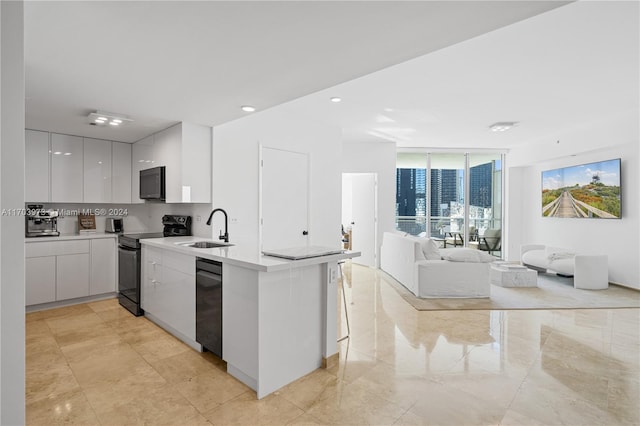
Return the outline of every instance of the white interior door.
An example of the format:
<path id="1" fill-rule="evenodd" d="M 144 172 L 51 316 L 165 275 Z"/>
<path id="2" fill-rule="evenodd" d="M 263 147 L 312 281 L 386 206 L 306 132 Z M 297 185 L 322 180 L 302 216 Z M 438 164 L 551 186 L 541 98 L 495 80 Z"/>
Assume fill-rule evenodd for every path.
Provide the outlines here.
<path id="1" fill-rule="evenodd" d="M 270 148 L 262 147 L 261 152 L 261 189 L 260 193 L 261 223 L 261 249 L 266 250 L 294 247 L 308 246 L 309 200 L 309 159 L 307 154 Z"/>
<path id="2" fill-rule="evenodd" d="M 361 256 L 353 259 L 353 262 L 375 268 L 377 265 L 377 225 L 376 221 L 377 215 L 377 177 L 375 173 L 352 173 L 354 174 L 343 174 L 343 188 L 350 182 L 351 188 L 346 188 L 346 192 L 350 192 L 351 195 L 350 200 L 343 200 L 343 212 L 350 212 L 351 216 L 351 221 L 345 224 L 352 227 L 352 250 L 361 252 Z"/>

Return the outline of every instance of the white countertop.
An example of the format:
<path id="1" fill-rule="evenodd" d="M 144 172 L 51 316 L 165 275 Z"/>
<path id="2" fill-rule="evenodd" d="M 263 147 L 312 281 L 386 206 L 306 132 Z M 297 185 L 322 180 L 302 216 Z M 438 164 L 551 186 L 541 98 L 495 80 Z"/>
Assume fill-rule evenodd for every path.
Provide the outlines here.
<path id="1" fill-rule="evenodd" d="M 342 253 L 297 260 L 290 260 L 262 255 L 260 251 L 256 248 L 251 248 L 233 245 L 215 248 L 197 248 L 187 247 L 179 244 L 181 243 L 201 241 L 210 241 L 210 239 L 198 237 L 171 237 L 167 238 L 157 238 L 140 240 L 142 245 L 151 246 L 218 261 L 255 270 L 268 272 L 288 269 L 342 260 L 360 256 L 360 252 L 348 251 Z"/>
<path id="2" fill-rule="evenodd" d="M 61 234 L 60 236 L 42 237 L 25 237 L 25 243 L 44 242 L 54 241 L 75 240 L 91 239 L 110 238 L 117 238 L 119 234 L 115 233 L 97 232 L 96 233 L 86 234 L 80 234 L 76 233 L 70 234 Z"/>

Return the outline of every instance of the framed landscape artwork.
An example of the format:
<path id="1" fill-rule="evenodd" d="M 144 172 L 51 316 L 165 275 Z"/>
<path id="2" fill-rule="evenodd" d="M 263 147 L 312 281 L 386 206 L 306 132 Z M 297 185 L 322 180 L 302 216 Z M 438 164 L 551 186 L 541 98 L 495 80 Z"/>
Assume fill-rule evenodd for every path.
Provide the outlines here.
<path id="1" fill-rule="evenodd" d="M 621 159 L 614 159 L 604 161 L 585 164 L 556 169 L 542 172 L 542 216 L 547 217 L 574 218 L 594 218 L 617 219 L 621 218 L 621 180 L 620 176 L 621 164 Z"/>

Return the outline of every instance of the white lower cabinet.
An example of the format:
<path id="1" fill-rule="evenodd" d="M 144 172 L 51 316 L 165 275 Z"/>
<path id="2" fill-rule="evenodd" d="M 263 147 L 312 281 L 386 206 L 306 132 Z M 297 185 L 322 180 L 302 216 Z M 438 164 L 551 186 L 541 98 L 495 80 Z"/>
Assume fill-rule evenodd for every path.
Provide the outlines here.
<path id="1" fill-rule="evenodd" d="M 143 263 L 142 280 L 142 308 L 149 314 L 182 335 L 177 337 L 184 337 L 195 343 L 195 257 L 178 253 L 170 250 L 163 250 L 143 245 L 142 254 Z"/>
<path id="2" fill-rule="evenodd" d="M 25 282 L 26 288 L 26 305 L 33 305 L 107 293 L 112 293 L 116 291 L 116 250 L 115 239 L 111 238 L 106 239 L 49 241 L 45 242 L 29 242 L 25 244 L 26 264 Z"/>
<path id="3" fill-rule="evenodd" d="M 115 239 L 110 238 L 106 239 L 97 239 L 91 240 L 90 255 L 91 255 L 90 270 L 89 294 L 92 295 L 114 292 L 116 291 L 116 244 Z"/>
<path id="4" fill-rule="evenodd" d="M 142 254 L 142 275 L 141 280 L 142 284 L 141 291 L 141 307 L 145 312 L 154 313 L 162 311 L 158 298 L 158 287 L 162 282 L 162 251 L 154 248 L 143 247 Z"/>
<path id="5" fill-rule="evenodd" d="M 56 300 L 56 256 L 48 256 L 44 257 L 28 258 L 25 260 L 26 304 L 29 305 L 52 302 Z"/>
<path id="6" fill-rule="evenodd" d="M 79 254 L 56 256 L 56 300 L 62 300 L 88 296 L 89 294 L 89 253 Z"/>
<path id="7" fill-rule="evenodd" d="M 162 315 L 167 323 L 172 325 L 175 329 L 189 338 L 195 341 L 195 275 L 191 275 L 163 266 L 162 284 L 158 294 L 163 310 Z"/>

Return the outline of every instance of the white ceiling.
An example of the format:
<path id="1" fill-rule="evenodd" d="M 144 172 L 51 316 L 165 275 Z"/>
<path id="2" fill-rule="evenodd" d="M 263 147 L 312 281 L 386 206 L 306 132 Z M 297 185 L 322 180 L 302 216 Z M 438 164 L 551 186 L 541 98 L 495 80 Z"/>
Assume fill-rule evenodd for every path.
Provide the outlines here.
<path id="1" fill-rule="evenodd" d="M 295 108 L 327 123 L 343 127 L 345 141 L 390 140 L 405 148 L 415 147 L 507 149 L 562 139 L 566 135 L 589 133 L 589 127 L 626 126 L 628 135 L 637 135 L 640 127 L 640 2 L 584 1 L 570 4 L 517 23 L 295 101 Z M 488 131 L 491 124 L 505 121 L 518 122 L 517 126 L 504 133 Z M 332 96 L 342 96 L 341 104 L 332 104 L 326 100 Z M 613 141 L 603 140 L 603 145 L 611 145 Z"/>
<path id="2" fill-rule="evenodd" d="M 180 120 L 214 126 L 241 117 L 240 105 L 251 104 L 261 110 L 320 91 L 304 100 L 309 109 L 303 112 L 317 120 L 343 127 L 346 141 L 371 140 L 374 133 L 399 142 L 400 146 L 467 145 L 471 142 L 495 144 L 476 135 L 493 121 L 522 120 L 521 130 L 533 125 L 552 126 L 557 123 L 539 121 L 539 105 L 568 107 L 569 102 L 546 86 L 571 81 L 572 94 L 592 85 L 591 71 L 583 76 L 581 66 L 595 67 L 593 73 L 617 79 L 610 66 L 627 66 L 637 55 L 622 63 L 620 56 L 628 53 L 628 43 L 612 46 L 604 64 L 599 57 L 587 60 L 593 47 L 601 54 L 600 27 L 586 22 L 579 26 L 580 38 L 587 27 L 596 35 L 583 43 L 581 39 L 573 40 L 573 27 L 564 32 L 529 27 L 522 41 L 494 30 L 561 6 L 567 3 L 558 1 L 414 1 L 404 2 L 362 1 L 338 2 L 286 1 L 172 2 L 26 1 L 25 10 L 26 122 L 28 128 L 131 142 Z M 90 127 L 86 115 L 95 110 L 122 113 L 136 120 L 122 129 Z M 566 53 L 533 56 L 567 38 L 573 41 L 567 45 L 577 48 L 574 65 L 567 67 Z M 322 90 L 347 81 L 336 90 L 346 101 L 329 105 Z M 376 74 L 371 73 L 431 52 L 436 52 Z M 530 99 L 540 88 L 546 98 Z M 574 103 L 580 106 L 586 96 L 584 92 Z M 528 20 L 505 29 L 528 25 Z M 532 82 L 531 73 L 544 77 Z M 472 44 L 485 39 L 493 44 Z M 597 90 L 597 96 L 606 95 L 606 90 Z M 618 34 L 605 39 L 617 41 Z"/>

